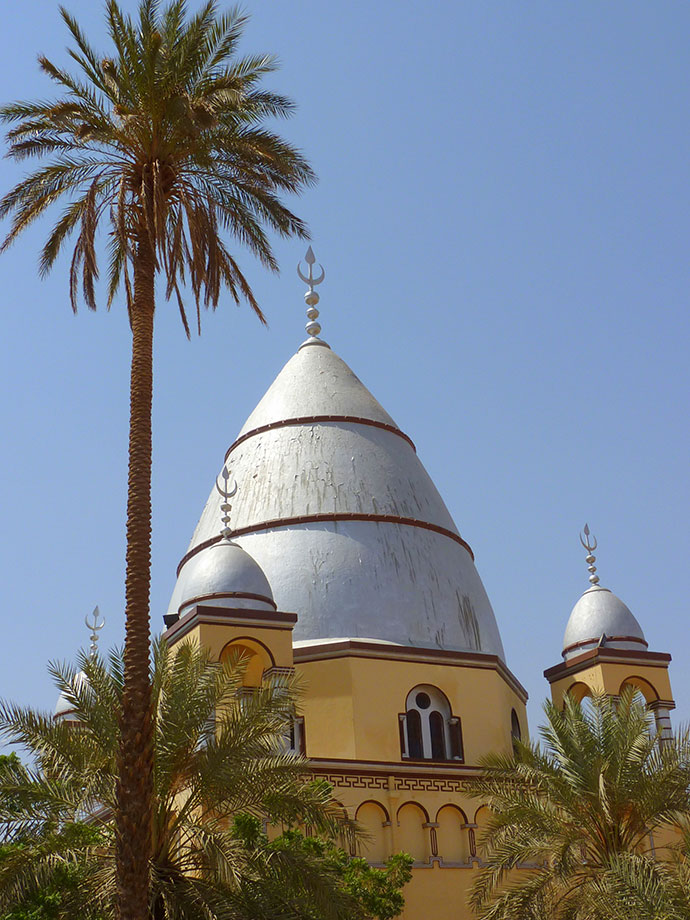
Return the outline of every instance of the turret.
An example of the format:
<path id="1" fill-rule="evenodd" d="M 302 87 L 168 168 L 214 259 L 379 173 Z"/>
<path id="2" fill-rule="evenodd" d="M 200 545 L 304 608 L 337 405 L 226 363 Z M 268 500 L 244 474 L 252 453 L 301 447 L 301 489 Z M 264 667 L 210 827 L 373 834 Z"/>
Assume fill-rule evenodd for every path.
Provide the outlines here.
<path id="1" fill-rule="evenodd" d="M 594 693 L 604 693 L 617 697 L 626 687 L 633 686 L 643 695 L 663 735 L 671 731 L 669 712 L 674 708 L 668 671 L 671 655 L 667 653 L 650 651 L 642 627 L 627 605 L 607 588 L 600 585 L 594 554 L 597 543 L 586 524 L 581 541 L 586 551 L 590 585 L 573 607 L 565 630 L 562 654 L 564 662 L 546 670 L 544 674 L 550 684 L 553 702 L 560 706 L 567 692 L 580 700 Z"/>

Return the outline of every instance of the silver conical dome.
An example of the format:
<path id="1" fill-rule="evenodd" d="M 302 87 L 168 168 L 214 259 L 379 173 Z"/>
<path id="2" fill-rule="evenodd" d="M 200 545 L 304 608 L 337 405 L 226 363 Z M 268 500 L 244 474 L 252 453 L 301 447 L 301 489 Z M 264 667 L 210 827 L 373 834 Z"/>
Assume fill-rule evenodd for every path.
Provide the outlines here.
<path id="1" fill-rule="evenodd" d="M 472 555 L 409 440 L 352 371 L 329 347 L 303 347 L 290 359 L 249 418 L 225 458 L 241 488 L 233 504 L 233 540 L 250 554 L 266 575 L 279 609 L 298 613 L 295 639 L 310 641 L 329 638 L 369 638 L 415 646 L 481 651 L 503 657 L 503 649 L 492 609 L 473 561 Z M 192 564 L 198 549 L 217 540 L 217 497 L 213 491 L 196 529 L 170 605 L 174 613 L 181 605 L 186 568 Z"/>

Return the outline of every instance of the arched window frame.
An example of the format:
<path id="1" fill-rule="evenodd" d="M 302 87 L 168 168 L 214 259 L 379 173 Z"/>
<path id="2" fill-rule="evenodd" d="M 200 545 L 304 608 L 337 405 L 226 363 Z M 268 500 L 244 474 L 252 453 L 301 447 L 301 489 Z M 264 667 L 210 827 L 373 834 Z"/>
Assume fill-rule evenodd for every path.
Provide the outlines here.
<path id="1" fill-rule="evenodd" d="M 519 717 L 515 709 L 511 708 L 511 737 L 513 742 L 522 740 L 522 731 Z"/>
<path id="2" fill-rule="evenodd" d="M 438 688 L 431 685 L 417 685 L 407 694 L 405 711 L 399 714 L 399 729 L 402 760 L 428 760 L 438 762 L 464 762 L 464 755 L 461 722 L 460 718 L 454 715 L 448 697 Z M 416 700 L 421 693 L 429 697 L 429 704 L 421 707 Z M 421 730 L 421 749 L 416 740 L 417 736 L 416 725 L 418 719 Z M 441 720 L 442 736 L 439 737 L 439 716 Z"/>

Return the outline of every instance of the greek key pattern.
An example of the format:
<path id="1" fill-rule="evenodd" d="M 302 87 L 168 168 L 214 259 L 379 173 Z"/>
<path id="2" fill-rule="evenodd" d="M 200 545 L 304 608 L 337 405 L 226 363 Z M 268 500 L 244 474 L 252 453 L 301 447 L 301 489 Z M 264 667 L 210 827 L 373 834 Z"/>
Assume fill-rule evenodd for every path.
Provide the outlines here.
<path id="1" fill-rule="evenodd" d="M 464 790 L 462 781 L 443 778 L 426 778 L 404 777 L 396 776 L 395 781 L 395 791 L 418 792 L 460 793 Z M 333 785 L 343 789 L 358 789 L 389 790 L 388 776 L 366 776 L 350 774 L 318 774 Z"/>
<path id="2" fill-rule="evenodd" d="M 418 778 L 396 777 L 395 783 L 397 790 L 404 791 L 420 791 L 431 792 L 458 793 L 462 792 L 463 786 L 462 782 L 449 779 Z"/>
<path id="3" fill-rule="evenodd" d="M 384 790 L 388 789 L 388 782 L 387 777 L 381 776 L 362 776 L 347 774 L 319 774 L 319 776 L 335 786 L 348 789 L 367 789 Z"/>

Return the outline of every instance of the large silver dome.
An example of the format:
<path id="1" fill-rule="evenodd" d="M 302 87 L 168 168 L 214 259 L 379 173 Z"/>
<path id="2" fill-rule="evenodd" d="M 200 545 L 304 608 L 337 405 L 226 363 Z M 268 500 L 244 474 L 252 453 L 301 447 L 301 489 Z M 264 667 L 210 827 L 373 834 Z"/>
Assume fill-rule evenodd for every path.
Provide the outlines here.
<path id="1" fill-rule="evenodd" d="M 240 488 L 233 502 L 232 537 L 257 562 L 269 582 L 278 609 L 298 613 L 294 639 L 369 638 L 415 646 L 478 651 L 505 657 L 494 614 L 468 547 L 408 439 L 350 369 L 329 347 L 312 340 L 290 359 L 249 418 L 228 453 L 226 462 Z M 213 489 L 182 564 L 169 610 L 178 612 L 186 568 L 198 552 L 218 538 L 218 495 Z"/>

